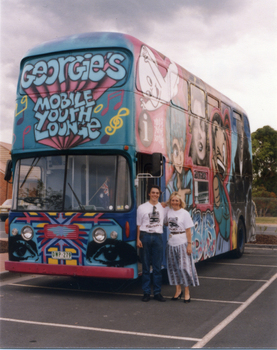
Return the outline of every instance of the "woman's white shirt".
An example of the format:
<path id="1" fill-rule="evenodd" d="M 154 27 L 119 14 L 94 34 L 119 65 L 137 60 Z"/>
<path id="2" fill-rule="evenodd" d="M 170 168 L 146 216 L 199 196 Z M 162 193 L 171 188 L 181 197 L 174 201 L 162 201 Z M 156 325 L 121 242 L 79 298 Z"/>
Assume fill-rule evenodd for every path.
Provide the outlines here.
<path id="1" fill-rule="evenodd" d="M 182 244 L 187 243 L 187 237 L 185 231 L 189 228 L 194 227 L 194 224 L 190 215 L 189 212 L 184 209 L 174 210 L 169 208 L 167 211 L 165 221 L 168 225 L 168 227 L 170 231 L 169 239 L 168 240 L 168 244 L 172 246 L 176 246 Z M 185 232 L 181 234 L 172 234 L 175 232 Z"/>

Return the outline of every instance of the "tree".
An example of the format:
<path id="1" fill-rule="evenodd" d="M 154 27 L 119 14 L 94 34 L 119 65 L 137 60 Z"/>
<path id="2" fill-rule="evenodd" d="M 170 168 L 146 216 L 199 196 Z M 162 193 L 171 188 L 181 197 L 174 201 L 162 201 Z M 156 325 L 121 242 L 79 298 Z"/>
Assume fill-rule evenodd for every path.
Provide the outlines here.
<path id="1" fill-rule="evenodd" d="M 269 126 L 265 126 L 262 128 L 260 128 L 251 134 L 252 143 L 253 165 L 253 188 L 263 186 L 267 192 L 274 192 L 277 196 L 277 131 Z"/>
<path id="2" fill-rule="evenodd" d="M 277 195 L 273 192 L 267 192 L 264 186 L 259 186 L 255 188 L 254 188 L 252 192 L 252 197 L 256 205 L 258 216 L 271 216 L 275 217 L 277 214 Z"/>

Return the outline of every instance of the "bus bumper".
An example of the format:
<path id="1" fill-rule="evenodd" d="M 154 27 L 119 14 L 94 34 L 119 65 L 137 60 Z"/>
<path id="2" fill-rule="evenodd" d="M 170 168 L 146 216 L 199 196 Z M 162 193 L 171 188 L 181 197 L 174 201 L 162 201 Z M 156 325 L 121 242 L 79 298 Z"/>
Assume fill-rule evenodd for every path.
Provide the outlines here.
<path id="1" fill-rule="evenodd" d="M 23 263 L 19 262 L 5 261 L 5 269 L 11 272 L 34 274 L 50 275 L 71 276 L 93 277 L 96 278 L 119 279 L 134 279 L 134 270 L 131 268 L 106 267 L 92 266 L 79 266 L 57 265 L 44 264 L 32 263 Z"/>

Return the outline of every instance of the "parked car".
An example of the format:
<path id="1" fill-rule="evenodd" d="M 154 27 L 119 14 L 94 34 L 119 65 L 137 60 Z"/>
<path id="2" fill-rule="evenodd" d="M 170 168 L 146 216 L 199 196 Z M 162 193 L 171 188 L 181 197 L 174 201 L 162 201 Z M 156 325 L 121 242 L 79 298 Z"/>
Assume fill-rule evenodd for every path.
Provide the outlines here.
<path id="1" fill-rule="evenodd" d="M 0 207 L 0 217 L 1 221 L 5 221 L 8 217 L 9 212 L 11 208 L 12 203 L 12 199 L 7 199 Z"/>

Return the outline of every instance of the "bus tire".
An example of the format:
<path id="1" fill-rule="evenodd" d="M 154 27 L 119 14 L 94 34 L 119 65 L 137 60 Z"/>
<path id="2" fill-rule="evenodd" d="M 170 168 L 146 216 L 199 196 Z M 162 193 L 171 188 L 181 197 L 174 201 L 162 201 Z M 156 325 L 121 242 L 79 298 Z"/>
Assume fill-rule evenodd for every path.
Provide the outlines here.
<path id="1" fill-rule="evenodd" d="M 245 246 L 245 241 L 246 233 L 245 226 L 243 220 L 240 219 L 238 224 L 237 235 L 237 247 L 234 251 L 234 256 L 235 258 L 239 258 L 243 255 Z"/>

